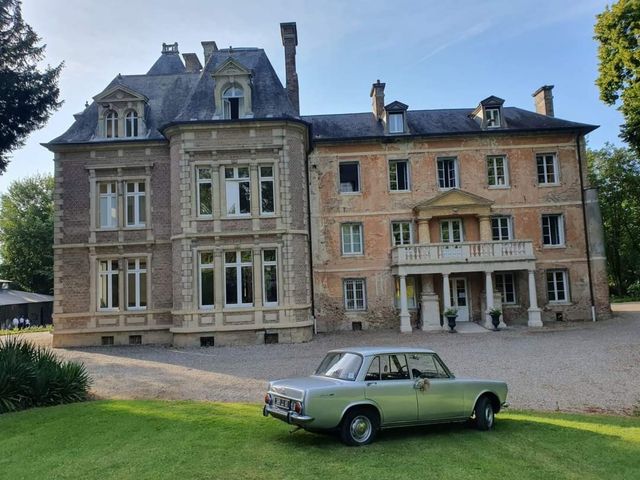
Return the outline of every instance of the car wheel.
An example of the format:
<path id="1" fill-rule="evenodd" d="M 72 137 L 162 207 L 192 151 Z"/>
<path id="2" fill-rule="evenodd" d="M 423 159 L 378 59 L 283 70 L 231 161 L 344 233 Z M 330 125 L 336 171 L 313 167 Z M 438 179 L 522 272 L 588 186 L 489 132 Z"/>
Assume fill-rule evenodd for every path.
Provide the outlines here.
<path id="1" fill-rule="evenodd" d="M 492 429 L 494 424 L 495 416 L 493 406 L 489 398 L 483 395 L 477 402 L 474 410 L 475 424 L 478 429 L 484 431 Z"/>
<path id="2" fill-rule="evenodd" d="M 352 446 L 359 446 L 366 445 L 372 442 L 376 436 L 379 425 L 378 416 L 371 411 L 363 409 L 355 409 L 348 412 L 344 417 L 341 425 L 340 432 L 341 440 L 346 444 Z"/>

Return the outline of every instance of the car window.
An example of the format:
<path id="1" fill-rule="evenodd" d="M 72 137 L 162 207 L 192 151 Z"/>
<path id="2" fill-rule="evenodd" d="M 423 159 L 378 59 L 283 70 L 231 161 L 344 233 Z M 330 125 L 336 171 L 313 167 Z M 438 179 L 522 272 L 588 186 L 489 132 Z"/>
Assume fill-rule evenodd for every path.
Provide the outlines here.
<path id="1" fill-rule="evenodd" d="M 409 368 L 413 378 L 448 378 L 448 376 L 433 354 L 425 354 L 417 353 L 408 355 L 409 359 Z"/>
<path id="2" fill-rule="evenodd" d="M 381 380 L 397 380 L 408 379 L 410 378 L 407 366 L 407 363 L 405 355 L 399 354 L 393 354 L 389 355 L 384 355 L 380 356 L 380 370 Z"/>
<path id="3" fill-rule="evenodd" d="M 362 363 L 362 356 L 350 353 L 334 352 L 329 352 L 318 368 L 315 374 L 345 380 L 354 381 L 356 378 Z"/>
<path id="4" fill-rule="evenodd" d="M 365 381 L 376 381 L 380 380 L 380 359 L 377 355 L 373 360 L 365 377 Z"/>

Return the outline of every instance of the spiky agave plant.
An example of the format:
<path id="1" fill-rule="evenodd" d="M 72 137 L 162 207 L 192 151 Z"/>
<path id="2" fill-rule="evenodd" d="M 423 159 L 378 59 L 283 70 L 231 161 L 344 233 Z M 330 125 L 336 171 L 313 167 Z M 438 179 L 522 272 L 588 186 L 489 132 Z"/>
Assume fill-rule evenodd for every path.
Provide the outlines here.
<path id="1" fill-rule="evenodd" d="M 28 344 L 17 337 L 10 337 L 0 341 L 0 413 L 19 410 L 31 406 L 31 401 L 33 394 L 33 384 L 35 376 L 33 365 L 31 361 L 33 351 L 35 348 L 32 344 Z"/>

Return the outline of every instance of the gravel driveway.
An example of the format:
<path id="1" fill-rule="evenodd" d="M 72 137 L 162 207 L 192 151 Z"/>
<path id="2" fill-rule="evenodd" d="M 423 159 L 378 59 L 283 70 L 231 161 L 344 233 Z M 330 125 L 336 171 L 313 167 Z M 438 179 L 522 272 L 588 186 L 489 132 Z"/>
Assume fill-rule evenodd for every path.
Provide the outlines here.
<path id="1" fill-rule="evenodd" d="M 459 334 L 416 332 L 406 335 L 390 331 L 364 332 L 345 332 L 319 335 L 311 343 L 290 345 L 265 345 L 238 347 L 188 348 L 145 346 L 63 349 L 56 350 L 63 357 L 84 362 L 94 380 L 93 390 L 98 397 L 113 398 L 179 399 L 261 402 L 268 379 L 311 374 L 328 349 L 353 345 L 402 345 L 428 347 L 436 350 L 456 375 L 495 378 L 507 381 L 509 386 L 509 401 L 514 408 L 525 408 L 573 411 L 605 411 L 630 413 L 640 405 L 640 304 L 619 308 L 613 320 L 595 323 L 564 323 L 534 331 L 524 328 L 515 328 L 499 332 Z M 50 343 L 50 333 L 28 335 L 41 344 Z"/>

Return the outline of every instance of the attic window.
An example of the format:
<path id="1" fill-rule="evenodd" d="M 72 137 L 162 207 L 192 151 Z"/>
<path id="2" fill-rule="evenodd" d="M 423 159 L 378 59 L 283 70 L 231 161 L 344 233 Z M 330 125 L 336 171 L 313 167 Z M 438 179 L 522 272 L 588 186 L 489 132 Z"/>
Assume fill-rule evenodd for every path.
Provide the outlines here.
<path id="1" fill-rule="evenodd" d="M 118 114 L 114 110 L 110 110 L 106 112 L 104 119 L 105 119 L 105 130 L 104 128 L 106 138 L 118 138 Z"/>
<path id="2" fill-rule="evenodd" d="M 404 113 L 400 112 L 395 113 L 388 113 L 388 129 L 389 133 L 404 133 Z"/>
<path id="3" fill-rule="evenodd" d="M 501 127 L 501 123 L 500 110 L 499 108 L 487 108 L 485 112 L 486 120 L 486 128 L 497 128 Z"/>
<path id="4" fill-rule="evenodd" d="M 244 96 L 242 88 L 234 85 L 225 90 L 223 94 L 223 119 L 238 119 L 240 116 L 240 111 L 243 110 Z"/>

